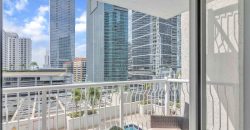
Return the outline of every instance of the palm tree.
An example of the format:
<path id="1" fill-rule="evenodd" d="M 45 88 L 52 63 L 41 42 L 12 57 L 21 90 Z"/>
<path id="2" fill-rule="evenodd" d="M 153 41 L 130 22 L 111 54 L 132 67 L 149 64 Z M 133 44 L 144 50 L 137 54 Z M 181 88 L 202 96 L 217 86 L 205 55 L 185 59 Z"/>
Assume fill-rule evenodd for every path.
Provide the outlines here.
<path id="1" fill-rule="evenodd" d="M 38 67 L 38 66 L 37 62 L 33 62 L 35 61 L 31 62 L 30 66 L 31 66 L 34 71 L 35 66 L 36 67 Z"/>
<path id="2" fill-rule="evenodd" d="M 92 109 L 92 114 L 94 114 L 94 108 L 96 104 L 97 106 L 97 101 L 99 101 L 101 94 L 99 88 L 95 87 L 90 87 L 88 90 L 87 97 L 91 105 Z"/>
<path id="3" fill-rule="evenodd" d="M 81 111 L 79 114 L 78 109 L 79 105 L 78 105 L 80 101 L 82 101 L 84 98 L 85 97 L 84 94 L 80 88 L 75 88 L 77 89 L 73 89 L 72 92 L 72 100 L 74 101 L 76 109 L 76 114 L 74 115 L 78 115 L 78 112 L 80 117 L 81 115 Z"/>
<path id="4" fill-rule="evenodd" d="M 78 103 L 82 100 L 83 100 L 85 96 L 84 95 L 84 94 L 81 90 L 80 88 L 75 88 L 77 89 L 73 89 L 72 94 L 72 99 L 75 103 L 76 108 L 78 108 Z"/>

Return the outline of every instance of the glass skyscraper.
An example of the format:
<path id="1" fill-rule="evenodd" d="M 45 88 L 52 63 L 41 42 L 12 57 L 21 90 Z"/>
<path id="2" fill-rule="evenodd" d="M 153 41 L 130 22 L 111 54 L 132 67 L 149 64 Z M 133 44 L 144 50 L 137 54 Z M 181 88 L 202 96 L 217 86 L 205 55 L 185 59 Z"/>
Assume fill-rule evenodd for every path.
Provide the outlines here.
<path id="1" fill-rule="evenodd" d="M 161 78 L 164 76 L 168 76 L 172 74 L 176 74 L 180 67 L 181 46 L 180 21 L 180 15 L 174 17 L 166 20 L 161 18 L 145 14 L 140 12 L 132 11 L 129 16 L 131 20 L 130 22 L 131 30 L 130 29 L 131 37 L 129 40 L 129 79 L 134 80 L 144 79 Z"/>
<path id="2" fill-rule="evenodd" d="M 105 81 L 123 81 L 128 79 L 128 10 L 120 7 L 115 6 L 108 4 L 97 2 L 99 3 L 94 3 L 89 0 L 88 8 L 87 23 L 87 80 L 92 82 Z"/>
<path id="3" fill-rule="evenodd" d="M 52 68 L 62 68 L 64 62 L 71 61 L 75 56 L 75 0 L 50 0 L 50 63 Z"/>

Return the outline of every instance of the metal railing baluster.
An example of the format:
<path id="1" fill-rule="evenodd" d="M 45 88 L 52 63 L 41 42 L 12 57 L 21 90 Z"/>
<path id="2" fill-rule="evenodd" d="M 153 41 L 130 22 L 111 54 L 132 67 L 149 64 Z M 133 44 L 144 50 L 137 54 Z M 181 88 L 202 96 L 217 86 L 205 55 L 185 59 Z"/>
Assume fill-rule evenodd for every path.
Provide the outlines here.
<path id="1" fill-rule="evenodd" d="M 214 98 L 212 92 L 212 85 L 210 85 L 210 92 L 209 90 L 212 102 L 212 106 L 211 104 L 212 110 L 212 119 L 213 121 L 212 122 L 213 124 L 212 127 L 213 130 L 215 122 L 214 119 L 215 119 L 214 116 Z"/>
<path id="2" fill-rule="evenodd" d="M 104 104 L 104 128 L 107 129 L 106 123 L 106 119 L 107 115 L 106 117 L 107 110 L 106 109 L 107 97 L 107 93 L 109 92 L 105 93 Z"/>
<path id="3" fill-rule="evenodd" d="M 124 97 L 123 92 L 123 87 L 125 86 L 120 86 L 120 127 L 123 128 L 124 123 L 123 125 L 124 119 L 124 99 L 123 95 Z"/>
<path id="4" fill-rule="evenodd" d="M 7 95 L 9 94 L 5 94 L 5 106 L 6 120 L 6 125 L 5 123 L 6 127 L 6 130 L 8 130 L 8 121 L 9 123 L 8 115 L 9 117 L 8 110 L 8 96 Z"/>
<path id="5" fill-rule="evenodd" d="M 68 95 L 67 94 L 67 89 L 64 89 L 65 94 L 64 97 L 65 95 L 64 99 L 65 97 L 64 108 L 64 126 L 65 128 L 63 129 L 67 130 L 67 111 L 66 113 L 67 109 L 67 101 L 68 103 L 67 98 Z"/>
<path id="6" fill-rule="evenodd" d="M 98 113 L 99 111 L 98 118 L 99 118 L 98 121 L 101 121 L 100 109 L 101 107 L 101 102 L 103 95 L 102 94 L 103 92 L 101 91 L 103 90 L 98 87 L 98 90 L 100 94 L 100 96 L 98 100 Z M 97 126 L 98 129 L 100 130 L 100 123 L 98 123 Z"/>
<path id="7" fill-rule="evenodd" d="M 82 104 L 82 99 L 83 97 L 82 92 L 83 94 L 81 87 L 80 90 L 80 103 L 79 110 L 80 108 L 79 113 L 79 119 L 80 117 L 79 122 L 79 130 L 80 130 L 82 125 L 81 126 L 82 118 L 82 108 L 81 110 L 82 106 L 81 108 Z"/>
<path id="8" fill-rule="evenodd" d="M 38 91 L 38 116 L 39 120 L 38 125 L 38 129 L 41 130 L 41 101 L 40 92 L 42 91 Z"/>
<path id="9" fill-rule="evenodd" d="M 48 90 L 48 98 L 47 96 L 48 102 L 48 130 L 50 130 L 50 126 L 51 128 L 50 123 L 50 111 L 51 103 L 51 99 L 50 90 Z"/>
<path id="10" fill-rule="evenodd" d="M 19 124 L 20 126 L 20 110 L 18 110 L 18 115 L 17 119 L 18 117 L 18 121 L 17 124 L 18 122 L 17 126 L 18 130 L 20 129 Z M 18 108 L 20 104 L 21 105 L 20 102 L 20 97 L 18 92 L 17 94 L 17 98 L 18 106 Z M 20 107 L 21 107 L 21 106 L 20 106 Z"/>
<path id="11" fill-rule="evenodd" d="M 57 89 L 56 98 L 56 123 L 57 121 L 56 126 L 56 130 L 60 129 L 57 127 L 59 127 L 58 124 L 58 113 L 59 99 L 59 89 Z"/>
<path id="12" fill-rule="evenodd" d="M 30 103 L 31 97 L 30 96 L 30 92 L 28 92 L 28 123 L 29 121 L 28 125 L 28 129 L 31 130 L 31 120 L 30 119 L 31 117 L 30 116 L 32 115 L 30 114 L 31 112 L 30 106 L 31 107 Z M 34 124 L 33 123 L 33 125 L 34 125 Z"/>
<path id="13" fill-rule="evenodd" d="M 47 129 L 46 124 L 47 124 L 46 121 L 47 107 L 47 98 L 46 100 L 47 96 L 46 98 L 47 92 L 48 91 L 44 90 L 42 92 L 42 130 L 46 130 Z"/>

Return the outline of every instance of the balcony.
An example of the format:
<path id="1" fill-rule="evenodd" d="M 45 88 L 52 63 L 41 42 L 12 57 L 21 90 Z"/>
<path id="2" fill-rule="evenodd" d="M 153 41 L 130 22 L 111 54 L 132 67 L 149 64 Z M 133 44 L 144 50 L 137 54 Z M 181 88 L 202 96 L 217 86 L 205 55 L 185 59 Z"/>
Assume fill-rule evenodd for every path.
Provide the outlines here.
<path id="1" fill-rule="evenodd" d="M 154 79 L 152 80 L 126 81 L 114 82 L 87 83 L 63 85 L 41 86 L 29 87 L 7 88 L 3 88 L 3 130 L 11 130 L 15 129 L 20 130 L 71 130 L 94 129 L 107 130 L 115 126 L 121 127 L 126 129 L 135 128 L 144 130 L 158 128 L 168 128 L 183 129 L 188 128 L 188 115 L 189 85 L 188 80 L 182 79 Z"/>

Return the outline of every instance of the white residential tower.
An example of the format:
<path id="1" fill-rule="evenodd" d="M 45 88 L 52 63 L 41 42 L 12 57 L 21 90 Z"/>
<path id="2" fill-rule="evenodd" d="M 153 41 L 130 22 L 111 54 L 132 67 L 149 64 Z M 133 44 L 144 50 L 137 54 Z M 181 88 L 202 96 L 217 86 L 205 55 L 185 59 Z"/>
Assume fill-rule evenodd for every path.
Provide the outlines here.
<path id="1" fill-rule="evenodd" d="M 19 38 L 18 34 L 16 33 L 7 32 L 3 31 L 3 40 L 2 44 L 3 52 L 3 70 L 26 70 L 30 68 L 30 66 L 32 55 L 32 42 L 30 38 Z"/>

